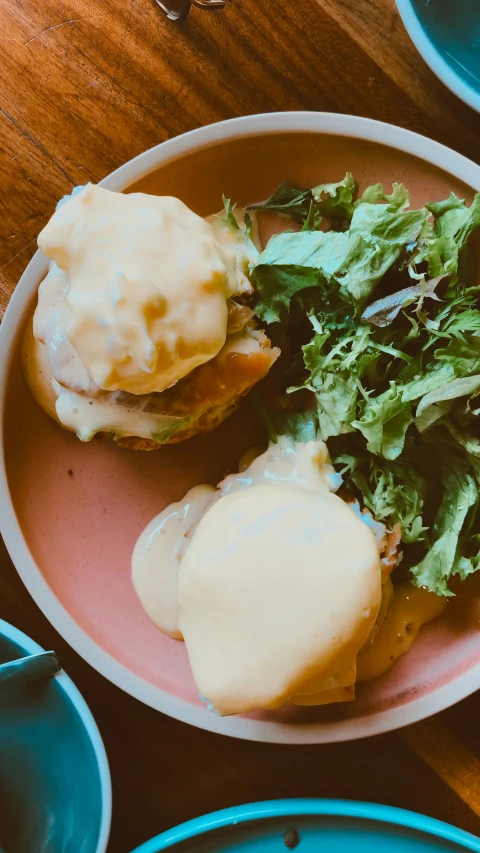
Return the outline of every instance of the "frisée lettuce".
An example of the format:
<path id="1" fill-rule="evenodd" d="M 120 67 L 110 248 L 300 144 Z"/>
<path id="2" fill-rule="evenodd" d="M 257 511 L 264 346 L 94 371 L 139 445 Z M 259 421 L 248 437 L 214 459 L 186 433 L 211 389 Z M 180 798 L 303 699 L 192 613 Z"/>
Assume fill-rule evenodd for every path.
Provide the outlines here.
<path id="1" fill-rule="evenodd" d="M 410 210 L 408 190 L 401 184 L 394 184 L 390 194 L 379 184 L 367 188 L 359 197 L 355 178 L 348 173 L 342 181 L 305 189 L 284 183 L 268 200 L 253 209 L 275 211 L 302 230 L 287 230 L 271 238 L 249 273 L 255 288 L 254 312 L 276 335 L 276 329 L 289 334 L 302 363 L 297 383 L 287 389 L 290 394 L 310 392 L 311 410 L 282 416 L 281 429 L 297 438 L 318 436 L 327 442 L 333 460 L 348 486 L 379 521 L 389 526 L 401 525 L 403 544 L 412 546 L 410 568 L 413 582 L 443 596 L 452 595 L 448 582 L 454 574 L 463 579 L 480 567 L 479 519 L 480 465 L 480 291 L 478 259 L 469 237 L 480 227 L 480 193 L 469 204 L 452 193 L 447 199 Z"/>

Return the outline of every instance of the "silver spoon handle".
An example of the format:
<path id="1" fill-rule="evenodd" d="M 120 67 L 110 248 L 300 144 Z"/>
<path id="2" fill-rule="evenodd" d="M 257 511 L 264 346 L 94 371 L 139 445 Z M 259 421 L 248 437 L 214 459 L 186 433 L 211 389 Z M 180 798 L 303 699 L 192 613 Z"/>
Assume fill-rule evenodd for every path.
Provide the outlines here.
<path id="1" fill-rule="evenodd" d="M 0 665 L 0 689 L 11 687 L 54 676 L 60 671 L 61 667 L 53 651 L 48 651 L 39 654 L 27 656 L 23 658 L 5 663 Z"/>
<path id="2" fill-rule="evenodd" d="M 229 0 L 156 0 L 157 5 L 163 10 L 169 19 L 179 22 L 185 21 L 189 14 L 192 5 L 202 9 L 213 10 L 222 9 Z"/>

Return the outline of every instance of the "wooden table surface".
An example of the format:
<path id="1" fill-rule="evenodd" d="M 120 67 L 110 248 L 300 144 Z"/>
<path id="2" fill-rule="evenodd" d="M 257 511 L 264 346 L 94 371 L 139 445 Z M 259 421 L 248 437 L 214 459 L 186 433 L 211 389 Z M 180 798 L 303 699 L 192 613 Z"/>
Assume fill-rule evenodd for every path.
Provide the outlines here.
<path id="1" fill-rule="evenodd" d="M 307 109 L 351 113 L 395 123 L 439 140 L 480 163 L 480 116 L 465 107 L 436 80 L 413 48 L 397 14 L 393 0 L 232 0 L 222 12 L 193 11 L 186 25 L 170 24 L 151 0 L 0 0 L 0 309 L 4 307 L 34 249 L 36 236 L 48 219 L 58 198 L 77 184 L 96 181 L 139 152 L 180 133 L 217 120 L 264 111 Z M 50 626 L 21 584 L 4 548 L 0 550 L 0 614 L 47 648 L 54 647 L 92 709 L 105 741 L 113 779 L 114 809 L 110 853 L 125 853 L 142 841 L 174 824 L 212 810 L 260 799 L 296 796 L 323 796 L 371 800 L 421 811 L 480 834 L 480 694 L 435 718 L 397 733 L 348 744 L 296 748 L 239 742 L 187 727 L 139 704 L 103 679 L 75 654 Z"/>

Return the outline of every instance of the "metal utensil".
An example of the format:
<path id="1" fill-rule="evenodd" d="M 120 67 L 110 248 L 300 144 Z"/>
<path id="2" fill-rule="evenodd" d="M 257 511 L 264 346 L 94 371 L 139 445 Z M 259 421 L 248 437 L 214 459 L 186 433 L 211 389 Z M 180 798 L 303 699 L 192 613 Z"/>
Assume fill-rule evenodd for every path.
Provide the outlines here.
<path id="1" fill-rule="evenodd" d="M 34 655 L 27 656 L 16 660 L 5 663 L 0 665 L 0 691 L 9 688 L 54 676 L 60 671 L 61 667 L 55 654 L 52 650 Z"/>
<path id="2" fill-rule="evenodd" d="M 157 4 L 167 16 L 171 20 L 179 22 L 185 21 L 189 14 L 192 5 L 202 9 L 211 10 L 217 10 L 223 8 L 228 0 L 154 0 Z"/>

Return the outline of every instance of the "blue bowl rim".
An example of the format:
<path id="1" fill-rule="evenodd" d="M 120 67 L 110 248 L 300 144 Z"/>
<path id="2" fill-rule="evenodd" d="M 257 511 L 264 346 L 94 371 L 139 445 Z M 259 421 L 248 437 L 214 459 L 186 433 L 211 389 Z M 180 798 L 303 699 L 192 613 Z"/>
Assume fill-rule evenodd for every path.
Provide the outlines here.
<path id="1" fill-rule="evenodd" d="M 397 8 L 406 29 L 417 50 L 434 73 L 453 93 L 465 103 L 480 113 L 480 91 L 478 92 L 461 78 L 443 58 L 430 39 L 413 6 L 412 0 L 396 0 Z"/>
<path id="2" fill-rule="evenodd" d="M 275 818 L 320 816 L 339 817 L 363 819 L 407 828 L 454 843 L 465 849 L 480 853 L 480 839 L 463 830 L 433 818 L 399 808 L 366 802 L 326 799 L 301 798 L 268 801 L 239 806 L 218 811 L 186 822 L 151 839 L 135 849 L 132 853 L 155 853 L 171 849 L 181 842 L 201 836 L 218 829 L 253 821 Z"/>
<path id="3" fill-rule="evenodd" d="M 105 853 L 108 843 L 111 825 L 112 807 L 112 792 L 110 771 L 106 751 L 98 727 L 90 710 L 81 693 L 67 674 L 62 670 L 54 679 L 60 688 L 72 703 L 88 736 L 94 750 L 100 782 L 101 794 L 101 822 L 97 845 L 95 853 Z M 31 654 L 41 653 L 45 650 L 32 639 L 9 623 L 0 619 L 0 636 L 6 638 L 19 645 L 26 653 Z"/>

